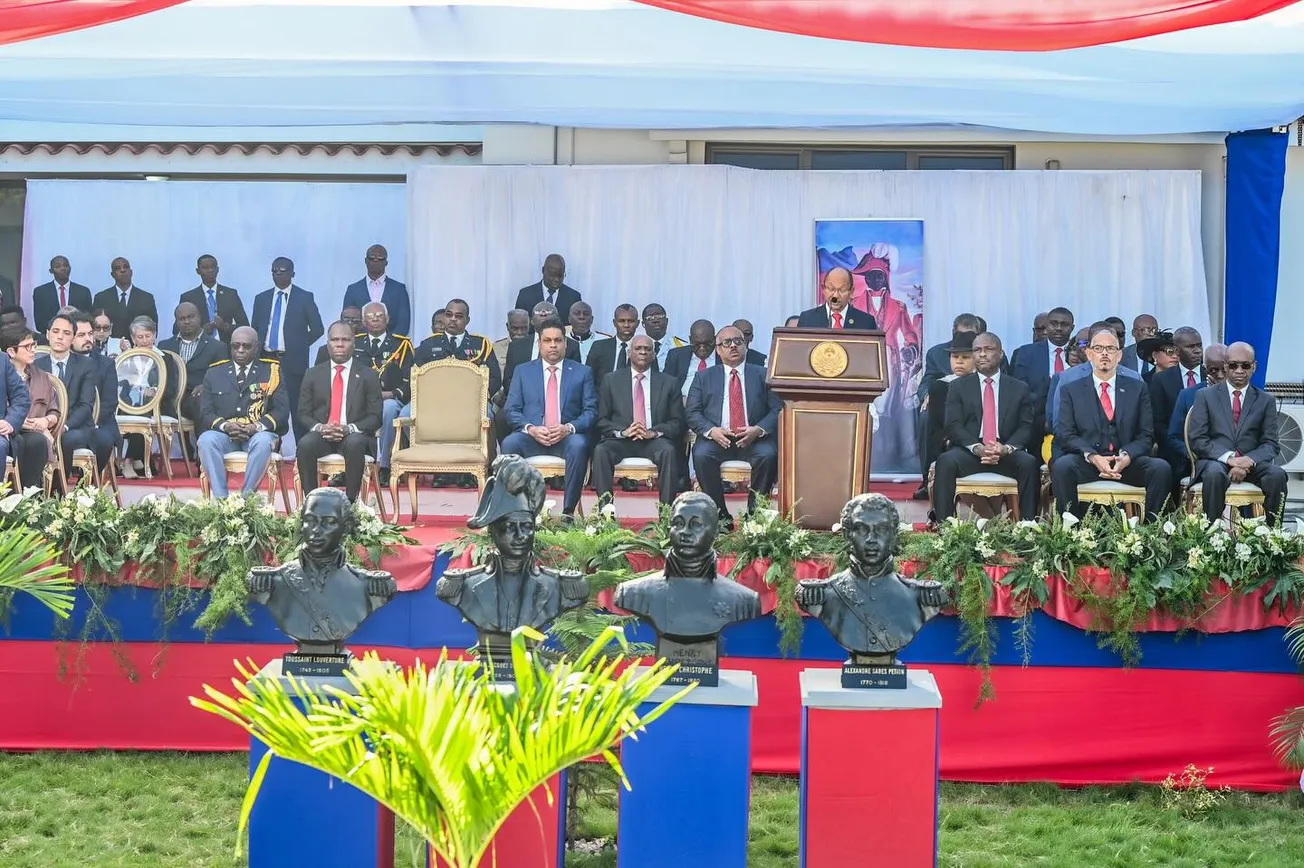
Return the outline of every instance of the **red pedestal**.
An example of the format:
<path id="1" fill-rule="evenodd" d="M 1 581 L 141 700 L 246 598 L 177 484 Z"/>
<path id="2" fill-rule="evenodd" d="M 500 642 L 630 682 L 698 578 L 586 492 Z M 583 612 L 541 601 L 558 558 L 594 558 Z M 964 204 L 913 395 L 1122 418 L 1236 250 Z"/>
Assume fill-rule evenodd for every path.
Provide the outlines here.
<path id="1" fill-rule="evenodd" d="M 910 672 L 910 686 L 905 690 L 851 690 L 841 688 L 839 670 L 804 670 L 801 675 L 803 711 L 801 749 L 800 868 L 921 868 L 936 865 L 938 816 L 938 724 L 941 699 L 931 675 L 922 670 Z"/>
<path id="2" fill-rule="evenodd" d="M 555 777 L 544 786 L 537 789 L 530 799 L 523 803 L 511 814 L 500 829 L 483 861 L 486 866 L 492 865 L 496 868 L 561 868 L 564 843 L 565 799 L 565 774 Z M 437 868 L 447 868 L 447 863 L 432 854 L 429 862 Z M 553 798 L 549 802 L 549 790 Z"/>

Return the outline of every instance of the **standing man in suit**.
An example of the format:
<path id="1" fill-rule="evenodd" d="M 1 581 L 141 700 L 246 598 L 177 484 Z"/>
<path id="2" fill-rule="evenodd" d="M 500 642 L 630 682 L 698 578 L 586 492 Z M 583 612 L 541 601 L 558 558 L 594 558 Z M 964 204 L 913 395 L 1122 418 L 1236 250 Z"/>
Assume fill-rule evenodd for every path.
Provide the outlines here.
<path id="1" fill-rule="evenodd" d="M 280 434 L 287 430 L 289 406 L 278 363 L 256 358 L 259 347 L 257 331 L 247 326 L 238 326 L 230 334 L 230 360 L 217 361 L 206 373 L 201 384 L 201 417 L 197 449 L 200 465 L 209 481 L 212 497 L 221 499 L 229 494 L 223 456 L 229 452 L 245 452 L 247 456 L 241 494 L 249 496 L 259 488 Z"/>
<path id="2" fill-rule="evenodd" d="M 212 366 L 225 360 L 228 356 L 227 347 L 223 342 L 210 336 L 205 329 L 206 323 L 198 307 L 191 302 L 183 301 L 175 309 L 174 337 L 160 341 L 158 349 L 177 353 L 185 364 L 186 376 L 186 394 L 182 396 L 180 404 L 182 416 L 195 424 L 201 431 L 201 398 L 205 377 Z"/>
<path id="3" fill-rule="evenodd" d="M 934 501 L 937 520 L 942 521 L 954 515 L 956 481 L 961 477 L 980 472 L 993 472 L 1016 480 L 1018 485 L 1020 518 L 1031 520 L 1038 514 L 1041 460 L 1030 452 L 1033 414 L 1031 399 L 1026 385 L 1010 376 L 1002 376 L 1000 369 L 1003 351 L 999 337 L 986 332 L 973 338 L 973 353 L 976 373 L 959 378 L 950 384 L 946 402 L 946 427 L 951 446 L 937 460 L 934 479 Z"/>
<path id="4" fill-rule="evenodd" d="M 826 273 L 822 286 L 825 304 L 802 312 L 799 316 L 798 327 L 807 328 L 826 328 L 856 330 L 872 330 L 878 327 L 872 315 L 858 310 L 850 305 L 853 288 L 851 272 L 843 267 L 835 267 Z"/>
<path id="5" fill-rule="evenodd" d="M 600 338 L 607 338 L 612 336 L 594 331 L 592 327 L 594 319 L 591 306 L 587 302 L 577 301 L 570 307 L 567 335 L 579 345 L 580 361 L 587 363 L 589 353 Z"/>
<path id="6" fill-rule="evenodd" d="M 1202 367 L 1203 357 L 1202 337 L 1198 331 L 1191 327 L 1181 327 L 1172 332 L 1178 363 L 1153 374 L 1150 383 L 1150 390 L 1154 420 L 1157 430 L 1167 431 L 1175 407 L 1178 394 L 1185 388 L 1192 388 L 1206 381 Z M 1185 464 L 1185 454 L 1181 459 Z"/>
<path id="7" fill-rule="evenodd" d="M 384 304 L 388 312 L 390 330 L 402 336 L 411 336 L 411 301 L 405 284 L 388 277 L 386 272 L 388 261 L 386 248 L 376 243 L 367 249 L 364 260 L 367 276 L 347 287 L 343 302 L 345 306 L 355 305 L 361 308 L 370 302 L 379 302 Z"/>
<path id="8" fill-rule="evenodd" d="M 96 294 L 92 301 L 92 307 L 105 309 L 113 325 L 111 336 L 121 340 L 120 348 L 125 350 L 130 347 L 131 334 L 130 325 L 136 318 L 147 317 L 157 323 L 159 318 L 153 294 L 134 286 L 132 267 L 125 257 L 117 257 L 111 262 L 111 275 L 114 281 L 114 285 Z"/>
<path id="9" fill-rule="evenodd" d="M 355 335 L 347 323 L 332 323 L 327 337 L 330 357 L 328 362 L 314 367 L 304 375 L 299 399 L 300 429 L 305 433 L 298 439 L 297 463 L 300 479 L 306 488 L 312 488 L 317 478 L 317 459 L 334 452 L 343 455 L 345 462 L 345 491 L 350 502 L 356 501 L 361 491 L 367 457 L 375 454 L 377 432 L 381 423 L 382 406 L 380 378 L 364 361 L 355 355 Z"/>
<path id="10" fill-rule="evenodd" d="M 410 399 L 410 372 L 413 364 L 414 352 L 409 337 L 390 331 L 388 312 L 383 302 L 368 302 L 363 307 L 363 320 L 366 331 L 357 352 L 367 360 L 380 379 L 381 385 L 382 411 L 378 442 L 378 459 L 380 482 L 383 487 L 389 484 L 390 455 L 395 434 L 394 421 Z"/>
<path id="11" fill-rule="evenodd" d="M 637 335 L 630 342 L 630 365 L 605 377 L 599 392 L 598 431 L 601 440 L 595 448 L 592 461 L 592 475 L 599 498 L 611 496 L 615 464 L 626 458 L 638 457 L 650 460 L 657 466 L 660 503 L 669 505 L 675 497 L 679 478 L 676 444 L 685 430 L 684 410 L 676 383 L 672 378 L 653 369 L 655 341 L 647 335 Z"/>
<path id="12" fill-rule="evenodd" d="M 252 323 L 264 348 L 264 357 L 280 363 L 290 404 L 291 419 L 297 441 L 308 431 L 301 427 L 301 420 L 308 417 L 300 413 L 299 404 L 305 373 L 308 368 L 309 349 L 324 333 L 321 316 L 312 293 L 293 284 L 294 263 L 286 257 L 277 257 L 272 264 L 273 287 L 257 295 L 254 302 Z M 303 479 L 316 479 L 311 475 Z"/>
<path id="13" fill-rule="evenodd" d="M 1141 358 L 1138 352 L 1138 345 L 1140 341 L 1153 337 L 1158 333 L 1158 320 L 1151 314 L 1141 314 L 1134 318 L 1131 331 L 1134 342 L 1125 346 L 1122 358 L 1121 366 L 1131 368 L 1143 376 L 1153 369 L 1153 365 Z"/>
<path id="14" fill-rule="evenodd" d="M 1106 327 L 1093 330 L 1086 350 L 1094 374 L 1060 388 L 1061 404 L 1055 438 L 1061 454 L 1050 466 L 1058 512 L 1079 512 L 1078 485 L 1100 479 L 1119 481 L 1146 489 L 1145 509 L 1147 521 L 1158 516 L 1172 490 L 1170 466 L 1161 459 L 1149 456 L 1154 441 L 1151 405 L 1145 383 L 1117 376 L 1117 364 L 1122 352 L 1114 329 Z"/>
<path id="15" fill-rule="evenodd" d="M 664 306 L 658 303 L 651 303 L 644 307 L 642 313 L 643 332 L 654 340 L 655 369 L 661 372 L 665 371 L 669 354 L 672 349 L 685 346 L 686 342 L 680 338 L 668 334 L 668 315 Z"/>
<path id="16" fill-rule="evenodd" d="M 501 454 L 517 454 L 527 458 L 540 455 L 558 456 L 565 459 L 565 489 L 563 501 L 563 516 L 572 518 L 580 499 L 588 468 L 590 438 L 597 419 L 598 397 L 590 368 L 573 359 L 565 358 L 567 343 L 564 327 L 555 319 L 542 324 L 539 330 L 539 358 L 523 364 L 511 384 L 502 417 L 510 433 L 502 439 Z"/>
<path id="17" fill-rule="evenodd" d="M 205 333 L 224 344 L 229 344 L 232 332 L 235 328 L 249 324 L 244 306 L 237 290 L 217 283 L 219 268 L 218 262 L 212 254 L 204 254 L 197 258 L 196 273 L 202 282 L 197 286 L 183 293 L 180 298 L 180 302 L 190 302 L 200 312 Z"/>
<path id="18" fill-rule="evenodd" d="M 614 336 L 596 341 L 587 357 L 587 364 L 593 370 L 596 387 L 600 388 L 605 375 L 621 368 L 629 367 L 628 355 L 630 342 L 634 336 L 639 324 L 638 310 L 631 304 L 625 303 L 616 307 L 613 317 Z"/>
<path id="19" fill-rule="evenodd" d="M 60 310 L 71 306 L 85 312 L 89 312 L 92 306 L 92 294 L 88 287 L 70 281 L 71 267 L 69 260 L 64 255 L 57 255 L 50 260 L 49 271 L 54 280 L 34 287 L 32 301 L 35 330 L 38 336 L 43 336 L 55 314 Z"/>
<path id="20" fill-rule="evenodd" d="M 34 366 L 62 380 L 68 394 L 68 406 L 63 408 L 65 429 L 61 439 L 64 452 L 65 467 L 71 467 L 72 452 L 79 448 L 95 448 L 93 433 L 94 425 L 93 413 L 96 388 L 96 366 L 86 358 L 73 352 L 74 340 L 78 327 L 73 314 L 56 314 L 51 321 L 45 337 L 50 353 L 36 358 Z M 115 413 L 117 406 L 116 373 L 112 395 L 112 406 Z"/>
<path id="21" fill-rule="evenodd" d="M 1195 475 L 1202 483 L 1203 508 L 1210 523 L 1222 517 L 1228 487 L 1233 483 L 1250 482 L 1263 490 L 1268 521 L 1280 526 L 1288 481 L 1287 472 L 1275 463 L 1279 455 L 1277 407 L 1275 398 L 1250 384 L 1256 365 L 1254 349 L 1247 342 L 1236 342 L 1227 347 L 1226 384 L 1205 388 L 1197 396 L 1189 418 L 1189 443 L 1195 462 Z"/>
<path id="22" fill-rule="evenodd" d="M 695 376 L 686 404 L 686 416 L 689 427 L 698 436 L 691 452 L 700 488 L 716 503 L 724 522 L 733 523 L 724 500 L 720 466 L 725 460 L 744 460 L 752 465 L 747 511 L 754 509 L 756 493 L 770 496 L 777 474 L 777 423 L 782 401 L 767 387 L 764 368 L 744 364 L 745 342 L 739 329 L 727 325 L 716 334 L 716 348 L 722 363 Z"/>
<path id="23" fill-rule="evenodd" d="M 114 363 L 96 344 L 91 318 L 79 312 L 69 315 L 74 324 L 73 353 L 87 362 L 90 372 L 91 391 L 88 397 L 92 406 L 92 420 L 86 430 L 88 442 L 86 446 L 95 452 L 98 468 L 102 471 L 108 464 L 111 455 L 121 439 L 116 419 L 117 409 L 117 375 Z M 65 450 L 69 445 L 67 429 L 63 439 Z M 98 414 L 95 413 L 96 398 L 98 398 Z"/>
<path id="24" fill-rule="evenodd" d="M 1009 374 L 1022 381 L 1029 387 L 1034 412 L 1033 443 L 1041 443 L 1046 433 L 1053 433 L 1047 428 L 1044 410 L 1052 378 L 1071 367 L 1068 354 L 1073 337 L 1075 325 L 1073 313 L 1064 307 L 1056 307 L 1047 313 L 1046 340 L 1020 346 L 1012 356 Z M 1117 359 L 1110 369 L 1115 370 Z"/>
<path id="25" fill-rule="evenodd" d="M 752 349 L 754 334 L 754 326 L 749 320 L 740 318 L 733 322 L 733 326 L 739 329 L 743 336 L 746 344 L 745 364 L 766 367 L 768 355 Z"/>
<path id="26" fill-rule="evenodd" d="M 581 300 L 581 294 L 564 283 L 566 265 L 562 256 L 553 252 L 546 257 L 542 269 L 542 276 L 540 282 L 519 289 L 514 308 L 532 311 L 539 302 L 546 302 L 556 307 L 559 321 L 568 322 L 570 308 L 576 302 Z"/>

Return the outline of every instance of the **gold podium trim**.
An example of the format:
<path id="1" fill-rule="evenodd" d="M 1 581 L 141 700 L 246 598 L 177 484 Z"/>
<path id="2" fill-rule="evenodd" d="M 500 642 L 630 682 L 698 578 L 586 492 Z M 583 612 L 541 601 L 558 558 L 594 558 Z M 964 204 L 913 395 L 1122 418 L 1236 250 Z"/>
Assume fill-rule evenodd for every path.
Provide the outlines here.
<path id="1" fill-rule="evenodd" d="M 849 364 L 849 359 L 845 350 L 838 343 L 831 341 L 823 341 L 815 346 L 811 351 L 809 358 L 809 364 L 816 374 L 825 378 L 836 378 L 846 370 Z"/>
<path id="2" fill-rule="evenodd" d="M 799 380 L 817 381 L 823 383 L 834 382 L 857 383 L 874 383 L 883 382 L 885 378 L 825 376 L 818 375 L 784 374 L 778 378 L 784 381 Z M 858 341 L 858 343 L 872 344 L 876 346 L 880 371 L 886 371 L 886 357 L 884 341 L 875 335 L 872 340 Z M 784 336 L 784 340 L 791 343 L 799 343 L 820 344 L 829 342 L 827 338 L 821 337 L 817 338 L 795 337 Z M 767 378 L 778 376 L 773 371 L 776 361 L 775 356 L 772 349 Z"/>

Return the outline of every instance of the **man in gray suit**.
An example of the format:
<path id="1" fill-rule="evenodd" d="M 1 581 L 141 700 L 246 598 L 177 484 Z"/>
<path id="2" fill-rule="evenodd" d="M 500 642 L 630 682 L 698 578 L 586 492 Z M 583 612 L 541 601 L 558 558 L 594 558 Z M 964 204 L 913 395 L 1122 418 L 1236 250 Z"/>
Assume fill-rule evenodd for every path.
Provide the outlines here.
<path id="1" fill-rule="evenodd" d="M 1269 522 L 1280 523 L 1287 486 L 1287 474 L 1276 462 L 1279 454 L 1277 409 L 1274 397 L 1249 384 L 1256 367 L 1254 350 L 1248 343 L 1238 342 L 1227 347 L 1226 383 L 1205 388 L 1197 396 L 1187 422 L 1188 441 L 1195 460 L 1195 473 L 1202 483 L 1203 506 L 1207 518 L 1212 521 L 1222 516 L 1227 490 L 1232 483 L 1250 482 L 1263 490 Z"/>
<path id="2" fill-rule="evenodd" d="M 1143 376 L 1153 369 L 1153 364 L 1140 357 L 1138 350 L 1138 343 L 1146 339 L 1154 337 L 1158 332 L 1158 325 L 1157 320 L 1152 314 L 1141 314 L 1134 319 L 1131 332 L 1134 342 L 1124 347 L 1121 367 L 1130 368 Z"/>

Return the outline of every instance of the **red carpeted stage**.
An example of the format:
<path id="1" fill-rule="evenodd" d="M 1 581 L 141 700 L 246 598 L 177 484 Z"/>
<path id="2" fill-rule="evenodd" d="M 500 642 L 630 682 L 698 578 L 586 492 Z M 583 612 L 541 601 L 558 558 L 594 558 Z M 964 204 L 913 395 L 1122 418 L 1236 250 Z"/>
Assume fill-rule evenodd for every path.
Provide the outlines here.
<path id="1" fill-rule="evenodd" d="M 1125 670 L 1079 626 L 1040 611 L 1033 617 L 1034 640 L 1026 666 L 1009 617 L 993 617 L 1000 635 L 992 673 L 997 698 L 975 708 L 981 677 L 955 651 L 959 643 L 957 620 L 943 616 L 928 625 L 906 655 L 909 665 L 932 670 L 942 690 L 941 771 L 945 779 L 988 782 L 1051 781 L 1071 785 L 1159 781 L 1190 763 L 1214 767 L 1211 783 L 1255 790 L 1279 790 L 1295 785 L 1298 776 L 1279 769 L 1268 746 L 1268 723 L 1285 709 L 1304 702 L 1304 686 L 1285 650 L 1281 628 L 1269 620 L 1227 625 L 1224 632 L 1144 633 L 1142 666 Z M 226 686 L 234 673 L 232 660 L 250 658 L 260 665 L 286 649 L 266 614 L 254 611 L 254 624 L 229 623 L 210 641 L 183 622 L 172 625 L 167 645 L 158 643 L 157 591 L 129 587 L 113 590 L 105 610 L 120 623 L 122 643 L 57 641 L 51 616 L 31 600 L 16 597 L 0 648 L 0 749 L 245 750 L 239 730 L 190 708 L 186 698 L 200 693 L 202 683 Z M 402 663 L 435 659 L 443 646 L 458 651 L 473 643 L 473 635 L 454 610 L 435 599 L 431 582 L 448 564 L 435 547 L 459 533 L 463 518 L 443 517 L 412 532 L 422 542 L 386 559 L 384 566 L 398 576 L 403 593 L 366 623 L 352 644 L 355 652 L 373 648 Z M 770 616 L 731 628 L 724 636 L 726 666 L 757 672 L 761 699 L 754 718 L 753 758 L 756 771 L 792 774 L 798 770 L 799 711 L 798 674 L 805 667 L 838 665 L 843 655 L 819 623 L 808 624 L 798 658 L 785 660 L 777 652 L 777 630 Z M 87 599 L 81 594 L 71 633 L 76 636 Z M 131 662 L 137 680 L 129 680 L 118 654 Z"/>

